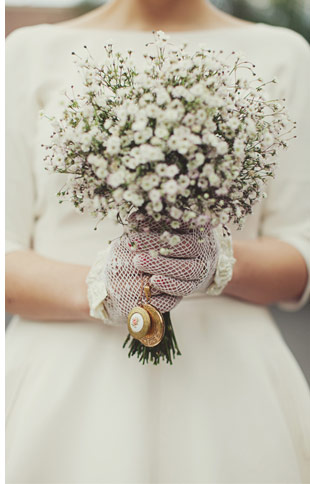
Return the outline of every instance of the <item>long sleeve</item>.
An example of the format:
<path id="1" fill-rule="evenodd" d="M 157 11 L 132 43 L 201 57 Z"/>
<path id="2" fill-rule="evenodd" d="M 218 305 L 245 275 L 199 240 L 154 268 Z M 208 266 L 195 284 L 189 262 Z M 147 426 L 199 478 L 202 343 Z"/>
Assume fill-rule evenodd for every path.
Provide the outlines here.
<path id="1" fill-rule="evenodd" d="M 288 149 L 281 153 L 275 179 L 270 182 L 267 190 L 268 196 L 263 205 L 260 235 L 277 238 L 290 244 L 300 251 L 305 260 L 308 270 L 308 283 L 300 300 L 296 302 L 281 302 L 277 305 L 284 310 L 292 311 L 297 310 L 307 303 L 310 293 L 310 146 L 310 92 L 309 88 L 310 72 L 310 48 L 306 41 L 298 34 L 291 32 L 288 39 L 286 72 L 279 73 L 280 96 L 285 98 L 290 117 L 297 122 L 297 129 L 292 133 L 297 135 L 296 139 L 290 141 Z"/>
<path id="2" fill-rule="evenodd" d="M 35 193 L 34 178 L 32 168 L 32 158 L 36 120 L 38 111 L 33 95 L 34 87 L 32 76 L 33 53 L 27 43 L 28 35 L 27 28 L 20 28 L 11 33 L 6 40 L 5 46 L 6 50 L 5 85 L 6 102 L 5 109 L 6 116 L 5 139 L 5 154 L 6 158 L 5 165 L 6 187 L 6 252 L 30 248 L 34 221 L 34 205 Z"/>

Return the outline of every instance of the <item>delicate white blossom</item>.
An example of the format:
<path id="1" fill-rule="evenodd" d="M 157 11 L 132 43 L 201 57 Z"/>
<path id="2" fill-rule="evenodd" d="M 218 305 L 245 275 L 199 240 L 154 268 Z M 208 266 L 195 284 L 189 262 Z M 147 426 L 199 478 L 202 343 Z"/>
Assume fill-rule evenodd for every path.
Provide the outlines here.
<path id="1" fill-rule="evenodd" d="M 49 117 L 52 131 L 49 152 L 45 158 L 47 171 L 67 174 L 66 184 L 57 195 L 73 202 L 75 209 L 116 220 L 118 215 L 125 218 L 135 208 L 172 230 L 165 235 L 167 244 L 174 245 L 178 243 L 177 231 L 182 223 L 191 221 L 203 225 L 210 219 L 212 225 L 234 223 L 240 228 L 254 204 L 266 196 L 264 189 L 267 179 L 274 176 L 279 151 L 286 148 L 295 124 L 288 115 L 282 99 L 275 99 L 274 89 L 269 89 L 269 83 L 257 76 L 249 61 L 244 69 L 244 56 L 237 53 L 218 52 L 200 44 L 195 52 L 189 53 L 185 44 L 174 45 L 162 30 L 154 33 L 154 41 L 147 44 L 145 67 L 136 63 L 132 56 L 115 52 L 112 42 L 105 44 L 105 57 L 99 66 L 92 56 L 85 60 L 78 56 L 76 62 L 83 75 L 83 88 L 74 96 L 66 95 L 62 116 L 59 120 L 54 116 Z"/>

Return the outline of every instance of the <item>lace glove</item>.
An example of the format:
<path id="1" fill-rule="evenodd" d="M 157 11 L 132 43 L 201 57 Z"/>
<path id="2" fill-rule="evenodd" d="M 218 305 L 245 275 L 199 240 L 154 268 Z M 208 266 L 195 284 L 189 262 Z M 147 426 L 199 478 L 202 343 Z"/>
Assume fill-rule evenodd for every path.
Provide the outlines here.
<path id="1" fill-rule="evenodd" d="M 127 324 L 127 317 L 132 308 L 146 301 L 145 295 L 141 290 L 143 280 L 141 271 L 134 267 L 133 260 L 135 254 L 132 249 L 128 235 L 124 234 L 123 236 L 113 242 L 108 249 L 99 252 L 90 270 L 86 279 L 88 287 L 88 297 L 90 308 L 90 315 L 96 318 L 104 320 L 105 323 L 113 325 L 122 325 Z M 152 292 L 151 303 L 161 312 L 169 312 L 182 298 L 167 294 L 159 290 Z"/>
<path id="2" fill-rule="evenodd" d="M 198 290 L 204 291 L 210 285 L 216 271 L 219 251 L 217 238 L 208 219 L 203 229 L 190 229 L 188 224 L 181 225 L 178 233 L 179 243 L 172 247 L 163 243 L 164 238 L 156 230 L 160 226 L 144 217 L 136 226 L 137 231 L 129 233 L 130 241 L 137 255 L 133 259 L 134 266 L 139 270 L 152 275 L 150 281 L 153 295 L 158 291 L 178 297 L 186 296 Z M 157 251 L 157 255 L 152 255 L 153 250 Z"/>
<path id="3" fill-rule="evenodd" d="M 129 232 L 113 243 L 110 247 L 99 252 L 86 280 L 88 287 L 88 297 L 90 308 L 90 315 L 96 318 L 104 320 L 107 324 L 122 324 L 126 322 L 127 315 L 132 308 L 138 304 L 141 290 L 141 277 L 143 273 L 153 274 L 150 280 L 152 287 L 152 304 L 163 312 L 169 311 L 179 303 L 182 296 L 195 292 L 205 292 L 210 295 L 219 295 L 231 278 L 235 260 L 233 254 L 231 236 L 224 236 L 222 226 L 212 229 L 208 223 L 203 232 L 196 230 L 190 232 L 185 224 L 179 228 L 184 229 L 186 233 L 180 233 L 180 243 L 170 250 L 169 257 L 158 255 L 154 258 L 149 251 L 162 249 L 164 245 L 158 231 L 159 227 L 154 221 L 144 219 L 136 221 L 135 232 Z M 133 223 L 136 217 L 131 217 Z"/>

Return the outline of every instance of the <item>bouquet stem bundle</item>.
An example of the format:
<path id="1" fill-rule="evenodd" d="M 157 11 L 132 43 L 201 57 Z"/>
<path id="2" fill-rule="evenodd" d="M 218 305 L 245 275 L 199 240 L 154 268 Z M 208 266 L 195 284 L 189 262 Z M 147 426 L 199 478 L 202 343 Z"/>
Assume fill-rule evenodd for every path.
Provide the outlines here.
<path id="1" fill-rule="evenodd" d="M 172 365 L 175 355 L 181 355 L 176 339 L 170 317 L 170 313 L 167 312 L 163 314 L 165 325 L 165 334 L 161 342 L 156 347 L 147 347 L 140 342 L 139 340 L 132 338 L 129 333 L 123 345 L 123 349 L 129 342 L 129 350 L 128 357 L 136 355 L 143 364 L 151 362 L 155 365 L 159 364 L 161 359 Z"/>

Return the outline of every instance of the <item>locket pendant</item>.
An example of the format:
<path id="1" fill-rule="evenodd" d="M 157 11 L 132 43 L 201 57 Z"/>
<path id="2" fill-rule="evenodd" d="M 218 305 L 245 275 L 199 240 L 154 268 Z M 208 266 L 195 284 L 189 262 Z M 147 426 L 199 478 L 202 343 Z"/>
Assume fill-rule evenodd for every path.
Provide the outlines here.
<path id="1" fill-rule="evenodd" d="M 133 338 L 138 339 L 144 346 L 151 347 L 157 346 L 163 338 L 165 333 L 165 325 L 163 316 L 157 309 L 148 302 L 151 296 L 151 289 L 149 283 L 143 288 L 144 282 L 142 278 L 141 295 L 144 290 L 147 301 L 146 303 L 135 307 L 131 310 L 128 316 L 127 323 L 129 332 Z"/>
<path id="2" fill-rule="evenodd" d="M 141 343 L 148 347 L 152 347 L 156 346 L 160 343 L 164 336 L 165 332 L 165 326 L 163 317 L 161 313 L 153 306 L 147 303 L 143 305 L 144 310 L 145 310 L 149 313 L 151 321 L 151 326 L 149 332 L 144 336 L 139 338 Z"/>
<path id="3" fill-rule="evenodd" d="M 127 323 L 129 332 L 133 338 L 138 339 L 145 336 L 149 332 L 151 325 L 151 318 L 149 312 L 145 308 L 137 306 L 132 309 L 129 314 Z"/>

